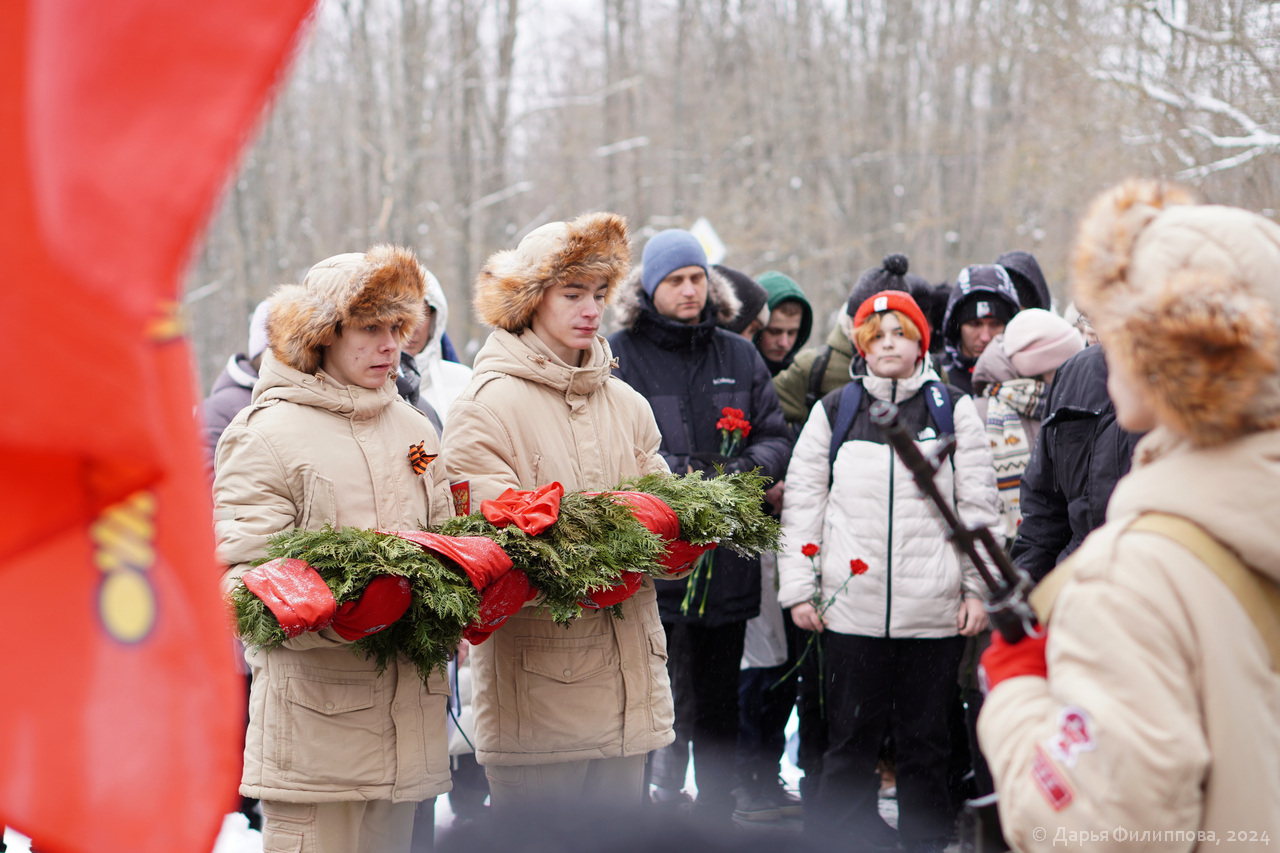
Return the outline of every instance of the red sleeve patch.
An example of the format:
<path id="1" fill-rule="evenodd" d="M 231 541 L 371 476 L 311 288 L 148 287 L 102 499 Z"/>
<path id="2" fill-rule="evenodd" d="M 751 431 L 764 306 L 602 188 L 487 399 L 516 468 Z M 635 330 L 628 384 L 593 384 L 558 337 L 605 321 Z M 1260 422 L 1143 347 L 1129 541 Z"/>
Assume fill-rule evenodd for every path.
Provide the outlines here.
<path id="1" fill-rule="evenodd" d="M 1068 806 L 1073 800 L 1073 791 L 1054 763 L 1044 752 L 1041 747 L 1037 745 L 1035 759 L 1031 768 L 1031 773 L 1037 788 L 1055 811 L 1060 811 Z"/>
<path id="2" fill-rule="evenodd" d="M 1068 768 L 1075 768 L 1080 753 L 1095 750 L 1096 744 L 1089 715 L 1083 709 L 1073 706 L 1065 706 L 1059 713 L 1059 731 L 1045 743 L 1050 756 Z"/>

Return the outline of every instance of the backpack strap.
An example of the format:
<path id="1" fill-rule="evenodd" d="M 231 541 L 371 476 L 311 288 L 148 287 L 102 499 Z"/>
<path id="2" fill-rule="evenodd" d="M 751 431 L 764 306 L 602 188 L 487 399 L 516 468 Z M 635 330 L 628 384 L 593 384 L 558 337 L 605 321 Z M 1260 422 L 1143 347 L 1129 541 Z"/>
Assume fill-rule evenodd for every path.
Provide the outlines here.
<path id="1" fill-rule="evenodd" d="M 1250 568 L 1229 548 L 1198 525 L 1185 517 L 1159 512 L 1141 514 L 1124 532 L 1133 531 L 1155 533 L 1173 541 L 1188 551 L 1215 574 L 1235 597 L 1260 635 L 1269 654 L 1272 672 L 1280 673 L 1280 585 L 1268 577 Z M 1045 577 L 1031 594 L 1031 603 L 1041 623 L 1048 624 L 1058 593 L 1074 573 L 1075 560 L 1069 558 Z"/>
<path id="2" fill-rule="evenodd" d="M 859 409 L 863 390 L 861 382 L 855 380 L 848 383 L 842 388 L 836 402 L 837 406 L 835 420 L 833 424 L 829 455 L 829 469 L 833 471 L 834 463 L 839 450 L 845 439 L 855 419 Z"/>
<path id="3" fill-rule="evenodd" d="M 824 345 L 816 357 L 810 369 L 805 398 L 805 412 L 811 411 L 813 407 L 822 396 L 821 390 L 826 370 L 832 356 L 833 348 L 828 345 Z"/>
<path id="4" fill-rule="evenodd" d="M 924 389 L 926 403 L 936 425 L 940 435 L 953 435 L 955 430 L 953 409 L 947 387 L 944 383 L 934 380 L 925 385 Z"/>

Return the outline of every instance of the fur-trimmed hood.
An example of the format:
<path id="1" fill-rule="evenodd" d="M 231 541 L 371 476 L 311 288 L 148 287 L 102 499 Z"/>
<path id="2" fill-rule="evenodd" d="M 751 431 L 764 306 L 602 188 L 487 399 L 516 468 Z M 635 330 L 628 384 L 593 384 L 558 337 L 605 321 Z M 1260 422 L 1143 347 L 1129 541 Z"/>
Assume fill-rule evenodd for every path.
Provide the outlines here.
<path id="1" fill-rule="evenodd" d="M 582 215 L 569 222 L 548 223 L 528 233 L 515 249 L 496 252 L 488 258 L 475 283 L 474 308 L 479 322 L 514 333 L 528 327 L 545 291 L 558 284 L 580 278 L 603 278 L 607 284 L 606 303 L 612 299 L 618 284 L 629 269 L 631 256 L 625 218 L 616 214 L 604 212 Z"/>
<path id="2" fill-rule="evenodd" d="M 1214 446 L 1280 424 L 1280 226 L 1259 215 L 1238 208 L 1194 204 L 1186 191 L 1163 182 L 1130 180 L 1097 197 L 1080 227 L 1073 258 L 1074 297 L 1103 340 L 1109 356 L 1123 360 L 1135 376 L 1148 379 L 1161 421 L 1200 446 Z"/>
<path id="3" fill-rule="evenodd" d="M 638 266 L 631 271 L 621 283 L 620 294 L 614 309 L 612 326 L 616 329 L 632 329 L 642 310 L 654 311 L 652 300 L 644 291 L 641 278 L 643 268 Z M 729 279 L 712 267 L 708 271 L 708 305 L 714 307 L 716 324 L 722 326 L 732 322 L 739 315 L 742 305 Z M 704 308 L 704 319 L 707 313 Z"/>
<path id="4" fill-rule="evenodd" d="M 374 323 L 399 326 L 397 334 L 401 346 L 425 319 L 424 286 L 422 271 L 413 252 L 405 248 L 383 244 L 375 246 L 364 253 L 341 254 L 322 261 L 309 270 L 302 284 L 281 285 L 272 295 L 267 331 L 269 347 L 278 361 L 303 373 L 314 375 L 322 363 L 324 349 L 335 341 L 342 328 Z"/>

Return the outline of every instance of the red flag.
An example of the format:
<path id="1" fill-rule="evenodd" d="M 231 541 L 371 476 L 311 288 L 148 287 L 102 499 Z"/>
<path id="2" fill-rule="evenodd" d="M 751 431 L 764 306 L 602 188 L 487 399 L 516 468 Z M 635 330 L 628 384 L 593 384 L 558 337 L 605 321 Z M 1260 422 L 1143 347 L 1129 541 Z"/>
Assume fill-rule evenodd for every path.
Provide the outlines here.
<path id="1" fill-rule="evenodd" d="M 223 815 L 234 808 L 243 699 L 228 619 L 218 596 L 207 480 L 197 438 L 190 353 L 175 311 L 181 277 L 195 239 L 291 50 L 313 0 L 227 0 L 217 3 L 177 3 L 167 0 L 11 0 L 0 4 L 0 338 L 6 377 L 0 413 L 0 620 L 7 644 L 0 670 L 0 821 L 30 836 L 41 851 L 206 851 L 212 848 Z"/>

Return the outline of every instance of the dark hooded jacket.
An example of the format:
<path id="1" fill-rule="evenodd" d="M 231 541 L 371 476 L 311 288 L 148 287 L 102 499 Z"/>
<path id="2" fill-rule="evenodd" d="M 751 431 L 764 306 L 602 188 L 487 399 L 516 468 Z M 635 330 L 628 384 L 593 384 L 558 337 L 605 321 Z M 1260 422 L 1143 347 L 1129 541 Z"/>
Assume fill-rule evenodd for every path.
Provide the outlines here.
<path id="1" fill-rule="evenodd" d="M 1021 308 L 1040 308 L 1052 311 L 1052 299 L 1046 280 L 1036 259 L 1032 254 L 1024 251 L 1010 251 L 1000 256 L 995 263 L 1006 269 L 1015 287 Z"/>
<path id="2" fill-rule="evenodd" d="M 776 376 L 792 364 L 796 355 L 806 344 L 812 332 L 813 318 L 812 307 L 800 287 L 794 280 L 782 273 L 774 271 L 769 271 L 761 275 L 758 280 L 768 293 L 767 305 L 772 312 L 779 304 L 788 299 L 797 301 L 802 307 L 801 320 L 795 343 L 785 357 L 779 361 L 764 359 L 771 376 Z M 759 347 L 761 333 L 757 333 L 753 342 Z"/>
<path id="3" fill-rule="evenodd" d="M 1021 482 L 1022 520 L 1011 548 L 1012 560 L 1038 581 L 1074 550 L 1090 532 L 1104 523 L 1107 504 L 1118 480 L 1128 472 L 1134 448 L 1141 435 L 1124 431 L 1117 423 L 1115 409 L 1107 393 L 1107 367 L 1102 347 L 1093 345 L 1067 360 L 1058 370 L 1047 401 L 1048 412 Z"/>
<path id="4" fill-rule="evenodd" d="M 660 316 L 640 284 L 640 268 L 636 268 L 623 283 L 618 317 L 622 328 L 608 339 L 617 364 L 613 372 L 647 398 L 662 436 L 660 452 L 673 472 L 700 471 L 713 476 L 718 462 L 727 473 L 757 469 L 766 477 L 776 481 L 783 477 L 793 443 L 766 366 L 754 344 L 717 326 L 717 319 L 736 315 L 738 304 L 726 279 L 713 272 L 709 279 L 708 301 L 698 324 L 688 325 Z M 690 604 L 682 608 L 689 579 L 658 582 L 658 600 L 663 622 L 694 622 L 711 627 L 748 620 L 760 612 L 760 567 L 758 558 L 745 558 L 725 549 L 715 549 L 712 570 L 693 591 Z M 751 426 L 749 435 L 732 459 L 720 456 L 721 435 L 717 425 L 724 408 L 739 408 Z"/>
<path id="5" fill-rule="evenodd" d="M 1014 285 L 1002 266 L 986 267 L 1003 273 L 996 284 L 992 284 L 994 277 L 987 275 L 976 281 L 962 273 L 951 291 L 943 321 L 942 336 L 944 340 L 944 353 L 942 361 L 947 381 L 969 394 L 973 394 L 972 381 L 972 371 L 978 359 L 965 356 L 960 351 L 961 327 L 959 308 L 965 302 L 985 296 L 1005 302 L 1015 315 L 1021 308 Z"/>

